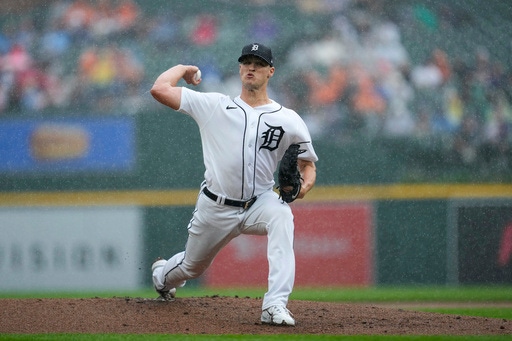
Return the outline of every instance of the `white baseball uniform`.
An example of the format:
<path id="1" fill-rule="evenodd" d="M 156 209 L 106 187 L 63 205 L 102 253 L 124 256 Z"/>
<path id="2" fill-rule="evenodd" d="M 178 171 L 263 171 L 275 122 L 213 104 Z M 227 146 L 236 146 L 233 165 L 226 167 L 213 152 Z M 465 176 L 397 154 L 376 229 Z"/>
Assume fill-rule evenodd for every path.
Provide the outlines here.
<path id="1" fill-rule="evenodd" d="M 312 145 L 309 132 L 304 122 L 297 113 L 275 102 L 254 108 L 245 103 L 239 96 L 234 99 L 218 93 L 204 93 L 182 88 L 180 112 L 190 115 L 198 124 L 201 136 L 205 170 L 205 180 L 202 185 L 193 215 L 188 227 L 189 235 L 185 250 L 171 257 L 164 266 L 154 270 L 153 279 L 155 287 L 161 291 L 183 286 L 186 280 L 198 277 L 207 269 L 218 252 L 232 239 L 242 234 L 268 235 L 267 255 L 269 264 L 268 291 L 264 296 L 262 310 L 274 305 L 286 305 L 293 288 L 295 273 L 295 260 L 293 248 L 294 223 L 290 207 L 280 199 L 274 191 L 274 174 L 281 159 L 289 145 L 297 143 L 306 151 L 299 155 L 300 159 L 316 162 L 317 156 Z M 232 201 L 243 203 L 251 199 L 249 208 L 231 206 Z"/>

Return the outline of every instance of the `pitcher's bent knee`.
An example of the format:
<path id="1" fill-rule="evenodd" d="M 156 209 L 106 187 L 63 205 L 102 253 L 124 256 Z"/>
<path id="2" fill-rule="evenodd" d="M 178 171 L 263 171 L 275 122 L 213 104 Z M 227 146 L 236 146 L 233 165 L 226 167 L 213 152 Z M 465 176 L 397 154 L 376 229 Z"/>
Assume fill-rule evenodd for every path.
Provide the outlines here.
<path id="1" fill-rule="evenodd" d="M 207 269 L 211 263 L 211 262 L 207 264 L 183 264 L 181 265 L 181 269 L 184 273 L 190 279 L 194 279 L 198 277 L 204 273 Z"/>

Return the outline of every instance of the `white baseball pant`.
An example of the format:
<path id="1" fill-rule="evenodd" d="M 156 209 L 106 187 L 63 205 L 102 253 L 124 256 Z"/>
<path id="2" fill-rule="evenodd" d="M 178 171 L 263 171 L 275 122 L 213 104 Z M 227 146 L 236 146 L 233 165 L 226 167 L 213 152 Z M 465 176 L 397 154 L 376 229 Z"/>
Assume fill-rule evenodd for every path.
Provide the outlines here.
<path id="1" fill-rule="evenodd" d="M 264 310 L 274 305 L 281 305 L 286 306 L 294 285 L 295 271 L 295 259 L 293 247 L 294 233 L 293 215 L 288 204 L 282 202 L 274 191 L 270 189 L 258 197 L 252 207 L 247 210 L 230 206 L 218 204 L 200 192 L 193 215 L 188 227 L 189 234 L 185 250 L 175 255 L 168 260 L 164 267 L 157 268 L 153 273 L 153 282 L 156 288 L 166 290 L 182 287 L 188 279 L 198 278 L 210 265 L 219 251 L 231 240 L 241 234 L 262 235 L 267 235 L 267 257 L 269 266 L 268 289 L 263 298 L 262 309 Z"/>

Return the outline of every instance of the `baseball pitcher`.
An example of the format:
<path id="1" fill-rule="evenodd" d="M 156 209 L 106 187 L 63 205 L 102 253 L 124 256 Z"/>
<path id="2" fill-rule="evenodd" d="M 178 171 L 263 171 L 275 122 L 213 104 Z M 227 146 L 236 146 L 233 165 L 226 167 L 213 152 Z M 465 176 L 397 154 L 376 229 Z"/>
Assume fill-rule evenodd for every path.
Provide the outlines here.
<path id="1" fill-rule="evenodd" d="M 182 78 L 188 85 L 197 86 L 201 81 L 199 67 L 191 65 L 176 65 L 161 74 L 156 80 L 151 90 L 152 96 L 161 103 L 194 119 L 200 131 L 205 169 L 204 178 L 197 200 L 195 210 L 188 226 L 188 238 L 185 250 L 167 259 L 159 259 L 152 264 L 152 277 L 155 289 L 163 299 L 171 300 L 175 297 L 176 289 L 185 285 L 186 280 L 196 278 L 208 268 L 219 251 L 231 240 L 241 234 L 266 235 L 268 240 L 267 255 L 269 267 L 268 290 L 263 297 L 261 322 L 266 324 L 295 326 L 295 319 L 287 307 L 288 299 L 293 289 L 295 273 L 295 260 L 293 247 L 294 233 L 294 218 L 288 203 L 304 197 L 315 184 L 317 156 L 313 147 L 309 131 L 300 116 L 294 111 L 284 107 L 268 97 L 267 86 L 275 71 L 271 49 L 259 43 L 253 43 L 243 47 L 239 59 L 239 73 L 242 85 L 240 95 L 234 98 L 218 93 L 204 93 L 176 85 Z M 279 194 L 275 192 L 274 174 L 279 168 L 279 181 L 287 182 L 278 184 Z"/>

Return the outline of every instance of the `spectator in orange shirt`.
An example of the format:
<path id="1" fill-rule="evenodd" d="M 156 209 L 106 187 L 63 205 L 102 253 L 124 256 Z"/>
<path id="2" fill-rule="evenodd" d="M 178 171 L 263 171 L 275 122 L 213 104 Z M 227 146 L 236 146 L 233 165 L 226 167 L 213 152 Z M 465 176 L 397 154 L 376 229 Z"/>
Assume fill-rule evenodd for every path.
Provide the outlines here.
<path id="1" fill-rule="evenodd" d="M 129 30 L 135 26 L 137 18 L 140 16 L 140 10 L 138 6 L 131 0 L 121 0 L 118 5 L 116 9 L 116 16 L 120 31 L 123 32 Z"/>

